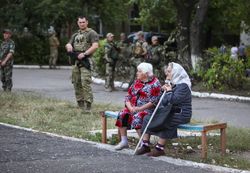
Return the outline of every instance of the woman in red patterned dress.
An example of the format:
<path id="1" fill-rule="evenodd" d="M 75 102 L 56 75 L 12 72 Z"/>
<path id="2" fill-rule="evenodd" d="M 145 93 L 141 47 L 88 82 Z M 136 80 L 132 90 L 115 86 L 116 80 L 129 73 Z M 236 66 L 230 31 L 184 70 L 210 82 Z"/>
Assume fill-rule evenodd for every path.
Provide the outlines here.
<path id="1" fill-rule="evenodd" d="M 153 113 L 154 109 L 160 98 L 161 92 L 161 85 L 159 81 L 153 74 L 153 68 L 151 64 L 147 63 L 142 63 L 137 66 L 137 78 L 128 90 L 128 93 L 125 98 L 125 108 L 119 112 L 118 118 L 116 122 L 116 125 L 119 129 L 121 136 L 121 140 L 119 144 L 115 148 L 116 150 L 120 150 L 128 147 L 127 134 L 127 129 L 135 129 L 140 137 L 141 133 L 141 129 L 144 115 L 145 116 Z"/>

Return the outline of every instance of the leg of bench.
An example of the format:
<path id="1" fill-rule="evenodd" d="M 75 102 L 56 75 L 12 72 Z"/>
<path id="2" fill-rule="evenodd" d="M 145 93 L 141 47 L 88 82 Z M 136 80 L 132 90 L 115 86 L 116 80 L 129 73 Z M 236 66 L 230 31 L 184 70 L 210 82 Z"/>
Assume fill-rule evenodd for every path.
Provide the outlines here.
<path id="1" fill-rule="evenodd" d="M 221 154 L 224 155 L 225 155 L 226 151 L 226 129 L 225 128 L 221 128 L 220 131 L 220 135 L 221 149 Z"/>
<path id="2" fill-rule="evenodd" d="M 207 140 L 206 131 L 202 131 L 202 137 L 201 138 L 202 142 L 201 140 L 202 144 L 202 151 L 201 155 L 202 159 L 208 158 L 207 157 Z"/>
<path id="3" fill-rule="evenodd" d="M 101 113 L 102 125 L 102 143 L 107 143 L 107 119 L 104 113 L 104 112 Z"/>

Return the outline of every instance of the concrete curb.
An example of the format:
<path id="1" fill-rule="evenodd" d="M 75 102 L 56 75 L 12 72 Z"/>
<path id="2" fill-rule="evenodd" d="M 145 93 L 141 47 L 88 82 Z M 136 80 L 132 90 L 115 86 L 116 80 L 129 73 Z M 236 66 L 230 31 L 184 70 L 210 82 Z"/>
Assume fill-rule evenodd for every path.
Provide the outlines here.
<path id="1" fill-rule="evenodd" d="M 186 166 L 190 167 L 201 168 L 219 172 L 236 173 L 250 173 L 250 171 L 237 169 L 224 167 L 220 166 L 213 165 L 202 163 L 195 162 L 179 159 L 177 159 L 165 156 L 159 156 L 161 157 L 153 158 L 151 159 L 155 160 L 159 160 L 172 164 L 180 166 Z M 125 149 L 120 151 L 116 151 L 114 148 L 114 146 L 107 144 L 103 144 L 91 141 L 89 141 L 82 139 L 55 134 L 54 133 L 44 132 L 28 128 L 26 128 L 9 124 L 3 123 L 0 122 L 0 126 L 1 125 L 22 130 L 24 130 L 36 133 L 42 133 L 48 135 L 52 137 L 59 137 L 66 140 L 82 142 L 90 144 L 94 146 L 95 147 L 113 152 L 116 152 L 125 154 L 129 155 L 133 155 L 134 151 L 130 149 Z"/>
<path id="2" fill-rule="evenodd" d="M 192 96 L 193 96 L 201 98 L 210 98 L 226 100 L 237 101 L 250 102 L 250 97 L 247 97 L 234 95 L 220 94 L 216 93 L 200 92 L 192 91 Z M 21 69 L 49 69 L 49 66 L 47 65 L 14 65 L 14 68 Z M 124 89 L 128 87 L 128 83 L 117 81 L 114 82 L 115 87 L 123 88 Z M 104 85 L 105 83 L 106 82 L 102 79 L 97 78 L 93 77 L 92 76 L 92 81 L 97 84 L 101 84 Z M 66 69 L 64 70 L 72 69 L 72 67 L 70 66 L 57 66 L 56 70 L 57 69 Z"/>

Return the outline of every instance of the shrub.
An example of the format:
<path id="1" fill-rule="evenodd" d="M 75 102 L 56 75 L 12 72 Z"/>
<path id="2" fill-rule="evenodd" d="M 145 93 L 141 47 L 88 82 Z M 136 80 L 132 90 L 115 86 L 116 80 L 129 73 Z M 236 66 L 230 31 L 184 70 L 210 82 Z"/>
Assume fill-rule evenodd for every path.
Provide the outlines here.
<path id="1" fill-rule="evenodd" d="M 94 65 L 93 63 L 94 68 L 95 69 L 93 69 L 96 74 L 96 75 L 103 76 L 105 75 L 105 65 L 104 58 L 103 58 L 105 53 L 104 50 L 104 46 L 106 42 L 106 39 L 102 40 L 100 40 L 99 43 L 99 47 L 95 53 L 94 53 L 93 57 Z"/>
<path id="2" fill-rule="evenodd" d="M 198 72 L 198 76 L 201 77 L 202 80 L 207 88 L 212 89 L 217 89 L 221 90 L 234 88 L 235 89 L 241 89 L 245 80 L 244 64 L 241 60 L 237 61 L 233 60 L 230 56 L 229 54 L 220 54 L 217 49 L 213 48 L 208 50 L 207 49 L 205 58 L 202 62 L 202 63 Z"/>

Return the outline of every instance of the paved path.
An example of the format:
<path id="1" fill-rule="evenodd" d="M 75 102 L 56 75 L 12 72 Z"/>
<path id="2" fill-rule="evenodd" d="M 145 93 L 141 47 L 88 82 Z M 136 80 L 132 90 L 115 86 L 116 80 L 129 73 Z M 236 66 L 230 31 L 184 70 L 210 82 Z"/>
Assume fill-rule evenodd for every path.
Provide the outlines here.
<path id="1" fill-rule="evenodd" d="M 229 172 L 240 173 L 240 171 L 231 169 L 200 164 L 198 164 L 172 159 L 172 163 L 166 162 L 167 157 L 160 157 L 155 159 L 144 156 L 135 156 L 131 154 L 123 152 L 117 152 L 112 149 L 104 148 L 104 145 L 100 146 L 97 144 L 89 142 L 77 140 L 71 140 L 39 133 L 7 127 L 0 124 L 0 172 L 3 173 L 196 173 Z"/>
<path id="2" fill-rule="evenodd" d="M 70 70 L 57 70 L 35 69 L 14 69 L 13 77 L 14 83 L 14 90 L 18 90 L 33 91 L 43 94 L 43 95 L 55 97 L 61 99 L 70 101 L 75 102 L 74 94 L 72 85 L 70 81 Z M 238 127 L 250 128 L 250 102 L 225 101 L 225 100 L 202 98 L 193 97 L 193 118 L 199 121 L 215 121 L 226 122 L 230 125 Z M 99 85 L 93 84 L 92 86 L 94 94 L 94 101 L 98 103 L 108 103 L 122 105 L 124 104 L 123 100 L 126 93 L 120 89 L 114 92 L 104 92 L 104 85 Z"/>

